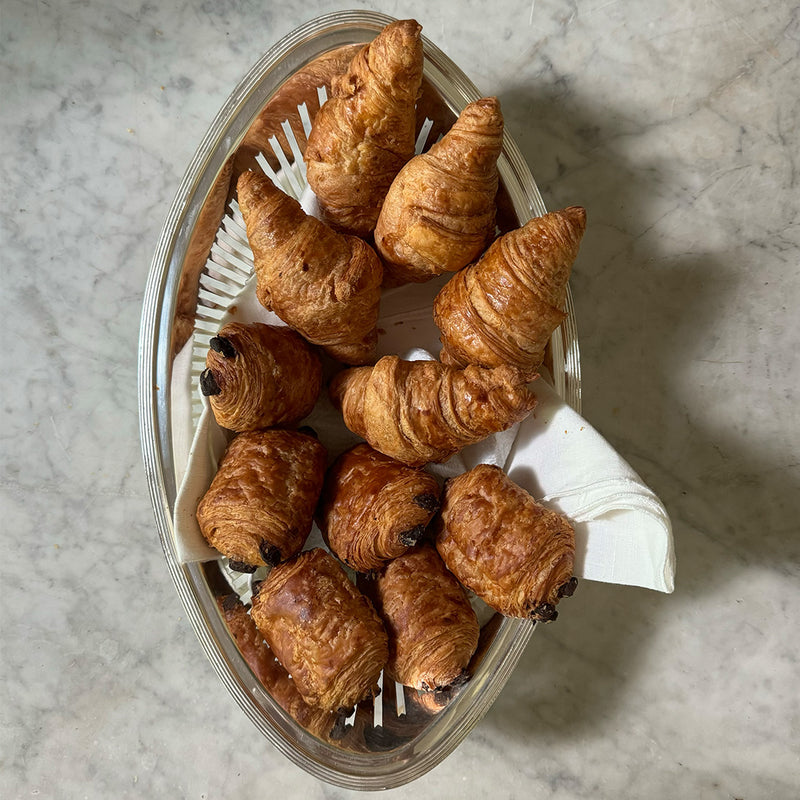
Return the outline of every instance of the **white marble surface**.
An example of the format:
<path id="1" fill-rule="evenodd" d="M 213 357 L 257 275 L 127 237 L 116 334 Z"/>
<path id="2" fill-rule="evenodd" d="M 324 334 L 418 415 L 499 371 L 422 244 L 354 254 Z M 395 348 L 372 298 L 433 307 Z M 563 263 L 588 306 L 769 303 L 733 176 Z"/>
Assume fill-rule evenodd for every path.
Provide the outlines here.
<path id="1" fill-rule="evenodd" d="M 496 0 L 489 15 L 482 3 L 386 3 L 379 10 L 420 19 L 427 33 L 488 93 L 496 93 L 550 208 L 579 202 L 588 208 L 590 225 L 573 279 L 582 354 L 585 413 L 662 497 L 673 518 L 678 559 L 677 589 L 672 596 L 585 582 L 557 623 L 537 632 L 496 705 L 452 757 L 412 785 L 386 793 L 391 797 L 550 798 L 790 798 L 800 792 L 800 719 L 798 654 L 800 503 L 798 142 L 800 11 L 792 2 L 621 3 Z M 179 180 L 207 126 L 242 74 L 273 42 L 306 19 L 337 7 L 331 3 L 221 3 L 5 2 L 0 13 L 0 170 L 4 288 L 0 296 L 3 348 L 1 521 L 0 797 L 226 797 L 339 798 L 351 795 L 303 774 L 260 736 L 217 680 L 182 612 L 157 539 L 139 452 L 135 358 L 142 294 L 153 249 Z"/>

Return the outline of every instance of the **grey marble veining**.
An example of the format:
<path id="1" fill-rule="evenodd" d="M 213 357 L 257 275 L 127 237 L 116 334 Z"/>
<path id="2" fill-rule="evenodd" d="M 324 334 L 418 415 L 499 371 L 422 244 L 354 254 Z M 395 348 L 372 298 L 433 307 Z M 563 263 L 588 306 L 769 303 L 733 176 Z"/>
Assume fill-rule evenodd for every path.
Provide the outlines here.
<path id="1" fill-rule="evenodd" d="M 533 170 L 548 208 L 580 203 L 588 209 L 589 227 L 572 279 L 582 359 L 584 413 L 659 494 L 673 517 L 678 561 L 677 588 L 672 596 L 585 582 L 555 624 L 537 631 L 510 681 L 487 716 L 455 753 L 422 779 L 385 796 L 543 798 L 789 798 L 800 792 L 799 527 L 800 228 L 798 222 L 800 11 L 790 2 L 585 3 L 501 0 L 492 5 L 446 1 L 440 4 L 387 2 L 377 10 L 418 18 L 427 34 L 487 92 L 500 96 L 508 127 Z M 182 613 L 155 532 L 138 440 L 136 361 L 141 301 L 150 259 L 177 185 L 206 128 L 241 76 L 272 43 L 305 20 L 336 8 L 332 3 L 35 3 L 7 0 L 0 15 L 0 235 L 3 248 L 0 528 L 3 543 L 0 666 L 0 795 L 4 797 L 230 797 L 343 798 L 353 793 L 316 782 L 273 749 L 229 699 Z"/>

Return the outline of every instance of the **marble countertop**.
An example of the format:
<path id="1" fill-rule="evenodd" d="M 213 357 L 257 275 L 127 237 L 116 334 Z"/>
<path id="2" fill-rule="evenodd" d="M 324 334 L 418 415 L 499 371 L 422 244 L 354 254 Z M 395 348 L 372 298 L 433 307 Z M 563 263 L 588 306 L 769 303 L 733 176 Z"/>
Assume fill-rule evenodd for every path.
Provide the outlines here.
<path id="1" fill-rule="evenodd" d="M 548 208 L 580 203 L 588 209 L 589 227 L 572 279 L 582 358 L 584 412 L 662 498 L 673 520 L 678 570 L 674 595 L 585 581 L 558 622 L 538 630 L 494 707 L 453 755 L 421 779 L 386 796 L 497 798 L 790 798 L 800 793 L 800 636 L 800 416 L 800 230 L 798 223 L 800 16 L 792 3 L 635 3 L 496 0 L 488 17 L 479 2 L 389 3 L 375 9 L 421 21 L 425 32 L 487 92 L 500 96 L 508 127 L 530 164 Z M 232 797 L 341 798 L 352 794 L 312 779 L 273 749 L 232 701 L 207 661 L 182 611 L 157 538 L 140 452 L 136 380 L 141 302 L 152 253 L 179 181 L 208 125 L 240 77 L 280 37 L 313 16 L 336 9 L 333 3 L 38 3 L 8 0 L 0 17 L 2 241 L 5 284 L 0 297 L 3 372 L 0 507 L 3 551 L 0 664 L 0 797 Z"/>

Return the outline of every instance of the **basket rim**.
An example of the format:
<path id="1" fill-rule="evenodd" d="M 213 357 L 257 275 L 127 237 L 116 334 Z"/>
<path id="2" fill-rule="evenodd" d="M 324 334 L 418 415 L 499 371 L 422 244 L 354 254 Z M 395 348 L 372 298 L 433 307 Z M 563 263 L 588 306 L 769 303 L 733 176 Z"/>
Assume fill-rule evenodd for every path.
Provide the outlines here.
<path id="1" fill-rule="evenodd" d="M 295 724 L 264 690 L 259 698 L 249 669 L 239 654 L 220 648 L 220 636 L 229 636 L 217 610 L 202 593 L 206 580 L 201 564 L 179 564 L 172 540 L 172 519 L 177 491 L 170 426 L 171 331 L 178 285 L 186 248 L 199 212 L 227 158 L 234 153 L 263 102 L 258 93 L 280 65 L 301 57 L 309 42 L 328 32 L 376 32 L 395 19 L 378 11 L 354 10 L 329 13 L 310 20 L 280 39 L 246 73 L 216 115 L 187 168 L 165 220 L 151 264 L 144 295 L 140 330 L 138 376 L 141 447 L 150 497 L 165 558 L 184 609 L 202 647 L 224 685 L 255 725 L 278 750 L 313 776 L 345 788 L 365 790 L 395 788 L 419 777 L 449 756 L 491 706 L 516 665 L 536 625 L 526 620 L 503 620 L 494 642 L 506 648 L 486 686 L 477 691 L 479 702 L 466 709 L 461 707 L 473 693 L 463 693 L 452 700 L 453 714 L 462 714 L 448 736 L 429 741 L 447 718 L 439 714 L 427 729 L 403 749 L 411 751 L 400 761 L 396 750 L 389 753 L 351 753 L 322 743 Z M 483 95 L 464 73 L 435 45 L 423 36 L 426 74 L 447 103 L 460 108 Z M 567 397 L 569 385 L 556 374 L 556 389 L 576 410 L 580 410 L 580 379 L 577 334 L 568 330 L 558 336 L 553 348 L 572 378 L 572 395 Z M 534 179 L 514 141 L 506 134 L 503 153 L 513 174 L 527 177 L 529 184 L 523 187 L 530 217 L 546 211 Z M 571 296 L 567 288 L 568 319 L 574 326 Z M 324 763 L 320 757 L 327 749 L 338 764 Z M 445 98 L 440 87 L 444 81 L 453 89 Z"/>

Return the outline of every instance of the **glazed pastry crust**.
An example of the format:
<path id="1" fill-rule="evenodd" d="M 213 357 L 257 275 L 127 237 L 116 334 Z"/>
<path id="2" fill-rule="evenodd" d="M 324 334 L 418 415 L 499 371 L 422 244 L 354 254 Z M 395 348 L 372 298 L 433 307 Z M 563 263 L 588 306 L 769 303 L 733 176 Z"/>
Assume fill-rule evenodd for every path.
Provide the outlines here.
<path id="1" fill-rule="evenodd" d="M 478 644 L 480 626 L 463 588 L 445 566 L 435 549 L 430 545 L 423 545 L 412 550 L 387 564 L 374 581 L 370 594 L 374 599 L 376 609 L 383 620 L 389 636 L 389 657 L 385 674 L 399 682 L 422 691 L 441 690 L 465 682 L 468 676 L 466 669 Z"/>
<path id="2" fill-rule="evenodd" d="M 304 552 L 274 568 L 259 588 L 253 600 L 252 616 L 259 630 L 286 670 L 290 673 L 299 692 L 308 704 L 331 711 L 351 708 L 364 699 L 378 695 L 378 679 L 388 657 L 388 642 L 384 627 L 371 604 L 353 585 L 335 559 L 325 550 L 317 548 Z"/>
<path id="3" fill-rule="evenodd" d="M 445 272 L 455 272 L 475 260 L 484 250 L 494 234 L 498 183 L 497 160 L 502 148 L 503 120 L 498 99 L 490 97 L 468 104 L 449 131 L 426 152 L 414 157 L 400 172 L 392 184 L 382 208 L 375 231 L 376 248 L 385 261 L 385 282 L 392 285 L 408 282 L 423 282 Z"/>
<path id="4" fill-rule="evenodd" d="M 216 420 L 222 427 L 239 432 L 297 423 L 311 412 L 320 393 L 322 384 L 322 368 L 319 356 L 297 332 L 287 327 L 256 324 L 228 323 L 212 340 L 206 360 L 206 371 L 201 377 L 202 392 L 209 395 L 210 404 Z"/>
<path id="5" fill-rule="evenodd" d="M 415 105 L 421 90 L 423 59 L 420 24 L 413 20 L 403 20 L 390 23 L 376 38 L 357 53 L 344 74 L 333 78 L 331 96 L 314 119 L 305 153 L 308 182 L 318 199 L 325 221 L 338 230 L 367 238 L 374 228 L 381 206 L 391 183 L 401 168 L 414 154 L 416 127 Z"/>
<path id="6" fill-rule="evenodd" d="M 235 594 L 218 598 L 218 606 L 227 626 L 243 657 L 257 678 L 278 704 L 303 727 L 319 738 L 331 741 L 341 724 L 340 716 L 311 706 L 303 699 L 286 670 L 282 667 L 258 630 L 247 609 Z"/>
<path id="7" fill-rule="evenodd" d="M 556 619 L 555 607 L 561 597 L 571 594 L 576 584 L 573 574 L 575 543 L 573 528 L 565 517 L 542 506 L 497 467 L 483 464 L 446 482 L 436 537 L 436 546 L 445 564 L 461 583 L 502 614 L 513 617 L 528 617 L 542 621 Z"/>
<path id="8" fill-rule="evenodd" d="M 318 524 L 332 552 L 347 565 L 362 573 L 380 569 L 386 561 L 400 556 L 421 539 L 428 524 L 439 506 L 440 487 L 436 479 L 428 473 L 405 465 L 375 450 L 367 444 L 359 444 L 344 453 L 336 460 L 327 473 L 319 507 Z"/>
<path id="9" fill-rule="evenodd" d="M 478 262 L 459 272 L 441 289 L 434 302 L 434 320 L 441 333 L 442 348 L 440 360 L 455 367 L 472 363 L 488 367 L 511 363 L 532 376 L 542 363 L 546 346 L 552 333 L 566 316 L 562 310 L 568 279 L 586 226 L 586 213 L 582 207 L 570 207 L 531 220 L 523 227 L 508 233 L 496 240 Z"/>
<path id="10" fill-rule="evenodd" d="M 385 356 L 373 367 L 358 367 L 342 371 L 332 379 L 329 390 L 334 405 L 341 409 L 347 428 L 365 439 L 373 448 L 410 466 L 421 466 L 430 462 L 442 462 L 467 445 L 480 441 L 489 435 L 508 428 L 528 415 L 535 405 L 536 399 L 526 385 L 526 380 L 516 368 L 505 366 L 489 370 L 474 366 L 459 370 L 434 361 L 405 361 L 395 356 Z"/>
<path id="11" fill-rule="evenodd" d="M 373 360 L 376 343 L 382 267 L 380 259 L 367 243 L 355 237 L 337 233 L 320 221 L 305 214 L 299 203 L 276 187 L 270 179 L 252 172 L 241 175 L 237 184 L 239 203 L 246 223 L 248 240 L 253 251 L 257 282 L 256 293 L 259 301 L 310 342 L 319 345 L 333 358 L 348 364 L 364 364 Z"/>
<path id="12" fill-rule="evenodd" d="M 196 516 L 202 534 L 211 545 L 237 565 L 249 565 L 252 569 L 288 558 L 301 549 L 311 529 L 314 511 L 323 483 L 327 450 L 315 437 L 296 431 L 272 429 L 238 434 L 228 446 L 211 485 L 198 506 Z"/>

